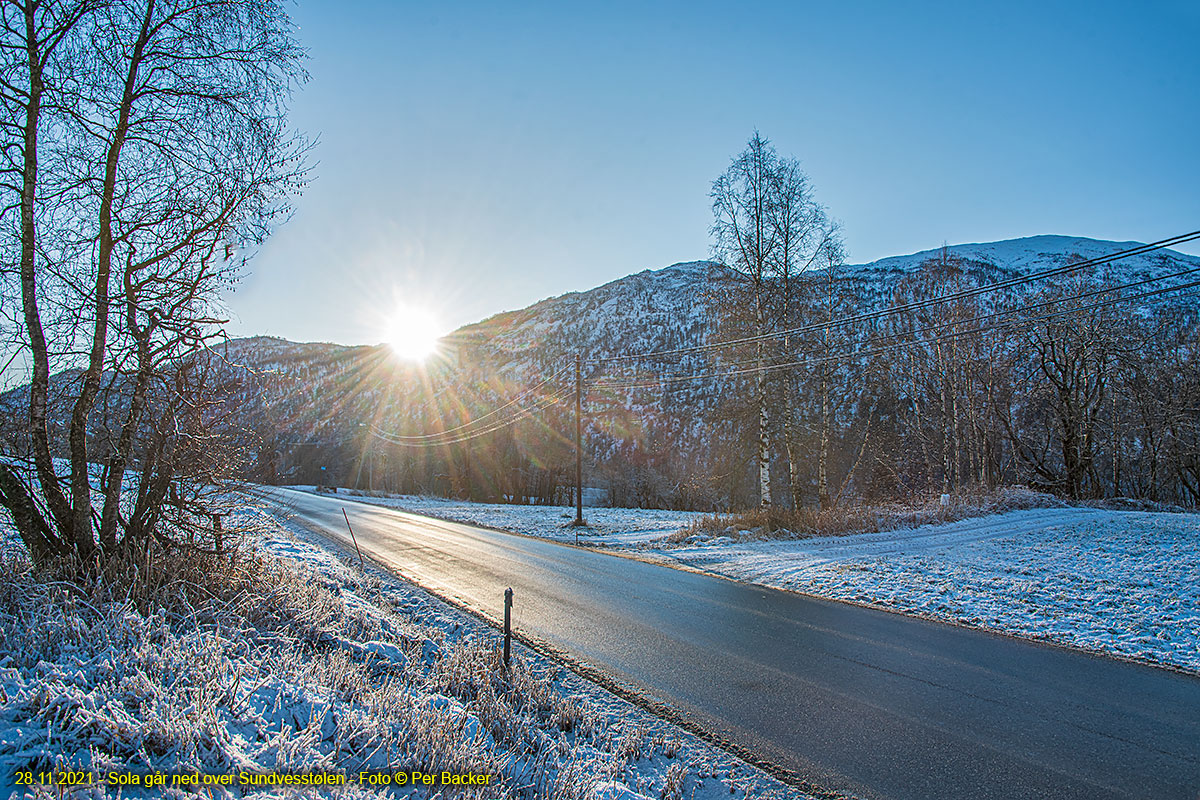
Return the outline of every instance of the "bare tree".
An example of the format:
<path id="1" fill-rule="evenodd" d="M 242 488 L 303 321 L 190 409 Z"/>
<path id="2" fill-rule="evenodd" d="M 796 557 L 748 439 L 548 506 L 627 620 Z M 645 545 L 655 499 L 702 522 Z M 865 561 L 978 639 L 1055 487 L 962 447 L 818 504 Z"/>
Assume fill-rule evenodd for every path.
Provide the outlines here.
<path id="1" fill-rule="evenodd" d="M 215 293 L 237 275 L 246 246 L 262 240 L 302 180 L 305 142 L 287 130 L 283 105 L 293 84 L 304 77 L 288 17 L 276 0 L 126 0 L 65 2 L 5 2 L 4 53 L 28 51 L 28 59 L 4 61 L 6 130 L 23 132 L 6 140 L 9 174 L 21 167 L 19 243 L 25 341 L 32 369 L 28 407 L 33 475 L 0 463 L 0 496 L 34 556 L 73 555 L 86 565 L 147 542 L 160 524 L 180 462 L 161 455 L 178 449 L 169 439 L 186 435 L 177 418 L 186 406 L 199 415 L 205 387 L 190 359 L 220 332 Z M 47 424 L 50 362 L 81 368 L 65 442 L 52 443 Z M 61 336 L 54 351 L 43 322 L 65 309 L 76 309 L 75 335 Z M 127 469 L 135 461 L 141 466 L 136 503 L 126 506 Z M 89 472 L 97 459 L 104 460 L 97 502 Z M 63 451 L 71 468 L 60 477 L 52 457 Z M 193 517 L 203 519 L 207 512 L 193 505 Z"/>
<path id="2" fill-rule="evenodd" d="M 1059 301 L 1064 308 L 1081 307 L 1078 311 L 1031 325 L 1024 345 L 1027 356 L 1035 367 L 1038 380 L 1025 399 L 1024 427 L 1008 427 L 1016 452 L 1046 487 L 1071 498 L 1102 495 L 1097 465 L 1101 416 L 1109 386 L 1109 364 L 1113 351 L 1113 334 L 1116 328 L 1113 312 L 1108 307 L 1091 307 L 1073 298 L 1094 285 L 1078 280 L 1072 290 L 1050 290 L 1037 296 L 1040 301 Z"/>
<path id="3" fill-rule="evenodd" d="M 737 276 L 733 305 L 738 307 L 743 301 L 750 314 L 750 333 L 760 338 L 767 330 L 771 303 L 773 258 L 777 243 L 770 219 L 773 173 L 778 169 L 778 157 L 768 141 L 756 131 L 749 141 L 746 149 L 734 159 L 727 171 L 714 182 L 711 194 L 715 219 L 712 227 L 714 256 Z M 759 338 L 754 346 L 757 366 L 756 389 L 758 412 L 757 468 L 760 504 L 764 508 L 771 504 L 771 424 L 766 373 L 766 344 Z"/>
<path id="4" fill-rule="evenodd" d="M 753 343 L 753 360 L 756 365 L 755 390 L 758 414 L 757 469 L 760 507 L 767 507 L 773 502 L 771 467 L 773 458 L 772 435 L 782 416 L 785 446 L 791 447 L 787 431 L 794 416 L 794 388 L 790 379 L 773 393 L 768 369 L 782 350 L 764 337 L 802 319 L 802 303 L 813 271 L 842 261 L 841 233 L 814 198 L 809 182 L 795 159 L 780 157 L 766 138 L 756 131 L 743 150 L 713 185 L 713 256 L 729 269 L 733 281 L 718 289 L 720 313 L 727 330 L 745 334 Z M 776 396 L 784 398 L 782 415 L 771 401 Z"/>

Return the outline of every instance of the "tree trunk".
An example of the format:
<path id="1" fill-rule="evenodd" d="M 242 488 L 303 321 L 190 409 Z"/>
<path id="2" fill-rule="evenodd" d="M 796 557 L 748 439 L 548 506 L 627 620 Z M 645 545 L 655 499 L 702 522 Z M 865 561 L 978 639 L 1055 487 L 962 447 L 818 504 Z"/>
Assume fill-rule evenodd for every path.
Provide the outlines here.
<path id="1" fill-rule="evenodd" d="M 759 408 L 758 475 L 759 481 L 760 507 L 765 509 L 772 505 L 770 473 L 770 449 L 769 404 L 765 371 L 764 344 L 760 341 L 757 346 L 758 350 L 758 366 L 757 385 Z"/>
<path id="2" fill-rule="evenodd" d="M 20 277 L 24 320 L 31 347 L 32 367 L 29 420 L 35 470 L 55 527 L 64 532 L 69 529 L 70 505 L 59 484 L 50 449 L 47 420 L 49 377 L 49 361 L 47 344 L 39 310 L 36 288 L 36 267 L 37 235 L 34 208 L 37 196 L 38 176 L 38 130 L 44 89 L 41 58 L 37 40 L 36 5 L 28 2 L 25 6 L 26 51 L 30 82 L 29 96 L 25 109 L 21 199 L 20 203 L 21 249 Z M 32 552 L 43 536 L 53 535 L 44 530 L 45 520 L 39 526 L 26 513 L 16 520 L 22 539 L 28 534 Z M 26 521 L 34 527 L 23 527 L 22 520 Z M 5 497 L 17 497 L 6 492 Z M 14 509 L 14 519 L 19 515 Z"/>
<path id="3" fill-rule="evenodd" d="M 118 166 L 127 135 L 139 73 L 154 11 L 155 0 L 149 0 L 138 38 L 134 46 L 125 80 L 116 126 L 106 152 L 105 170 L 98 220 L 97 269 L 92 298 L 95 314 L 88 365 L 84 373 L 81 389 L 73 410 L 69 432 L 72 498 L 72 515 L 71 532 L 76 550 L 84 560 L 90 560 L 96 545 L 92 529 L 93 510 L 88 472 L 87 432 L 89 419 L 100 385 L 108 339 L 108 322 L 111 304 L 109 293 L 112 257 L 115 246 L 112 228 Z"/>
<path id="4" fill-rule="evenodd" d="M 819 445 L 817 487 L 820 508 L 825 511 L 831 507 L 831 499 L 829 490 L 828 469 L 830 442 L 830 422 L 831 410 L 830 406 L 828 368 L 824 363 L 821 368 L 820 388 L 821 400 L 821 415 L 819 427 Z"/>
<path id="5" fill-rule="evenodd" d="M 787 383 L 787 394 L 784 406 L 785 420 L 785 442 L 789 473 L 789 491 L 793 509 L 799 509 L 803 502 L 798 459 L 795 400 L 796 392 L 796 387 L 793 380 L 789 379 Z"/>

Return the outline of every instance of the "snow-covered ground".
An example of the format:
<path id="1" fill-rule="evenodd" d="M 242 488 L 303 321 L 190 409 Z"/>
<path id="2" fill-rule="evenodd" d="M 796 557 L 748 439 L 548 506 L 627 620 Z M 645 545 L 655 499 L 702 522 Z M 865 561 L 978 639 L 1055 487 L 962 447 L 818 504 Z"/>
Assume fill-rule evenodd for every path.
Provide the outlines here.
<path id="1" fill-rule="evenodd" d="M 629 548 L 641 557 L 696 568 L 740 580 L 895 610 L 1165 665 L 1200 673 L 1200 515 L 1069 508 L 1049 508 L 1007 512 L 944 524 L 849 536 L 776 541 L 737 540 L 735 533 L 673 545 L 664 540 L 700 515 L 684 512 L 588 508 L 585 514 L 598 531 L 581 540 Z M 358 497 L 363 501 L 555 539 L 572 538 L 573 509 L 476 504 L 432 498 L 404 497 Z"/>
<path id="2" fill-rule="evenodd" d="M 584 514 L 587 527 L 578 529 L 571 527 L 575 514 L 575 507 L 476 503 L 435 497 L 349 493 L 354 500 L 454 521 L 470 523 L 533 536 L 573 542 L 578 532 L 581 544 L 596 546 L 633 546 L 665 537 L 685 527 L 704 514 L 697 512 L 618 508 L 584 507 Z M 292 486 L 307 491 L 316 491 L 314 486 Z"/>
<path id="3" fill-rule="evenodd" d="M 483 622 L 380 570 L 363 573 L 287 524 L 265 519 L 256 555 L 244 550 L 235 578 L 214 574 L 202 593 L 213 603 L 143 614 L 132 603 L 33 580 L 9 529 L 0 523 L 0 789 L 0 797 L 186 797 L 191 787 L 172 785 L 172 775 L 234 775 L 232 787 L 200 784 L 203 795 L 267 798 L 279 791 L 238 788 L 241 773 L 333 774 L 350 778 L 343 787 L 295 790 L 288 796 L 523 798 L 598 800 L 793 798 L 804 796 L 699 739 L 580 678 L 518 644 L 509 678 L 498 669 L 497 634 Z M 55 765 L 139 777 L 139 783 L 40 788 L 17 786 L 17 770 L 42 771 Z M 402 785 L 370 786 L 355 782 L 359 770 L 390 775 L 403 771 L 491 774 L 489 788 Z M 146 776 L 166 776 L 158 786 L 146 786 Z"/>

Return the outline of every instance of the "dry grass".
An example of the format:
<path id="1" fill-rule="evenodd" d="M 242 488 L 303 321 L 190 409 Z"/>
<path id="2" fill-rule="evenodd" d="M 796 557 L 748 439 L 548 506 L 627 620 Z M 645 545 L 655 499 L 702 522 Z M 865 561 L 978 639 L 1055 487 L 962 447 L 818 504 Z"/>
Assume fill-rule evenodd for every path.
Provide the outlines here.
<path id="1" fill-rule="evenodd" d="M 1056 497 L 1021 487 L 1002 487 L 991 491 L 967 490 L 951 495 L 949 504 L 943 505 L 937 495 L 910 505 L 848 505 L 825 510 L 806 508 L 792 510 L 780 508 L 759 509 L 733 514 L 717 514 L 704 516 L 664 540 L 671 544 L 695 543 L 721 537 L 739 541 L 806 538 L 870 533 L 947 522 L 1006 511 L 1062 506 L 1063 502 Z"/>

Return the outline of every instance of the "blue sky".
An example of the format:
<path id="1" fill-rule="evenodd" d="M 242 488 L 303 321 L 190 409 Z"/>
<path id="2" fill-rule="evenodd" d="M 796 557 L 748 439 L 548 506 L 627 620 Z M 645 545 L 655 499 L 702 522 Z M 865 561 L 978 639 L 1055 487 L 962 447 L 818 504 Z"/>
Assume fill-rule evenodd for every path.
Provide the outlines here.
<path id="1" fill-rule="evenodd" d="M 228 299 L 235 335 L 270 334 L 307 342 L 380 343 L 398 304 L 429 308 L 445 330 L 566 291 L 583 290 L 636 271 L 708 256 L 709 186 L 757 127 L 782 153 L 800 158 L 821 202 L 842 222 L 852 263 L 939 246 L 1049 233 L 1145 242 L 1200 228 L 1200 102 L 1200 2 L 817 3 L 779 2 L 431 3 L 303 0 L 293 9 L 312 79 L 294 98 L 292 120 L 317 139 L 313 177 L 294 214 L 251 261 L 244 281 Z"/>

